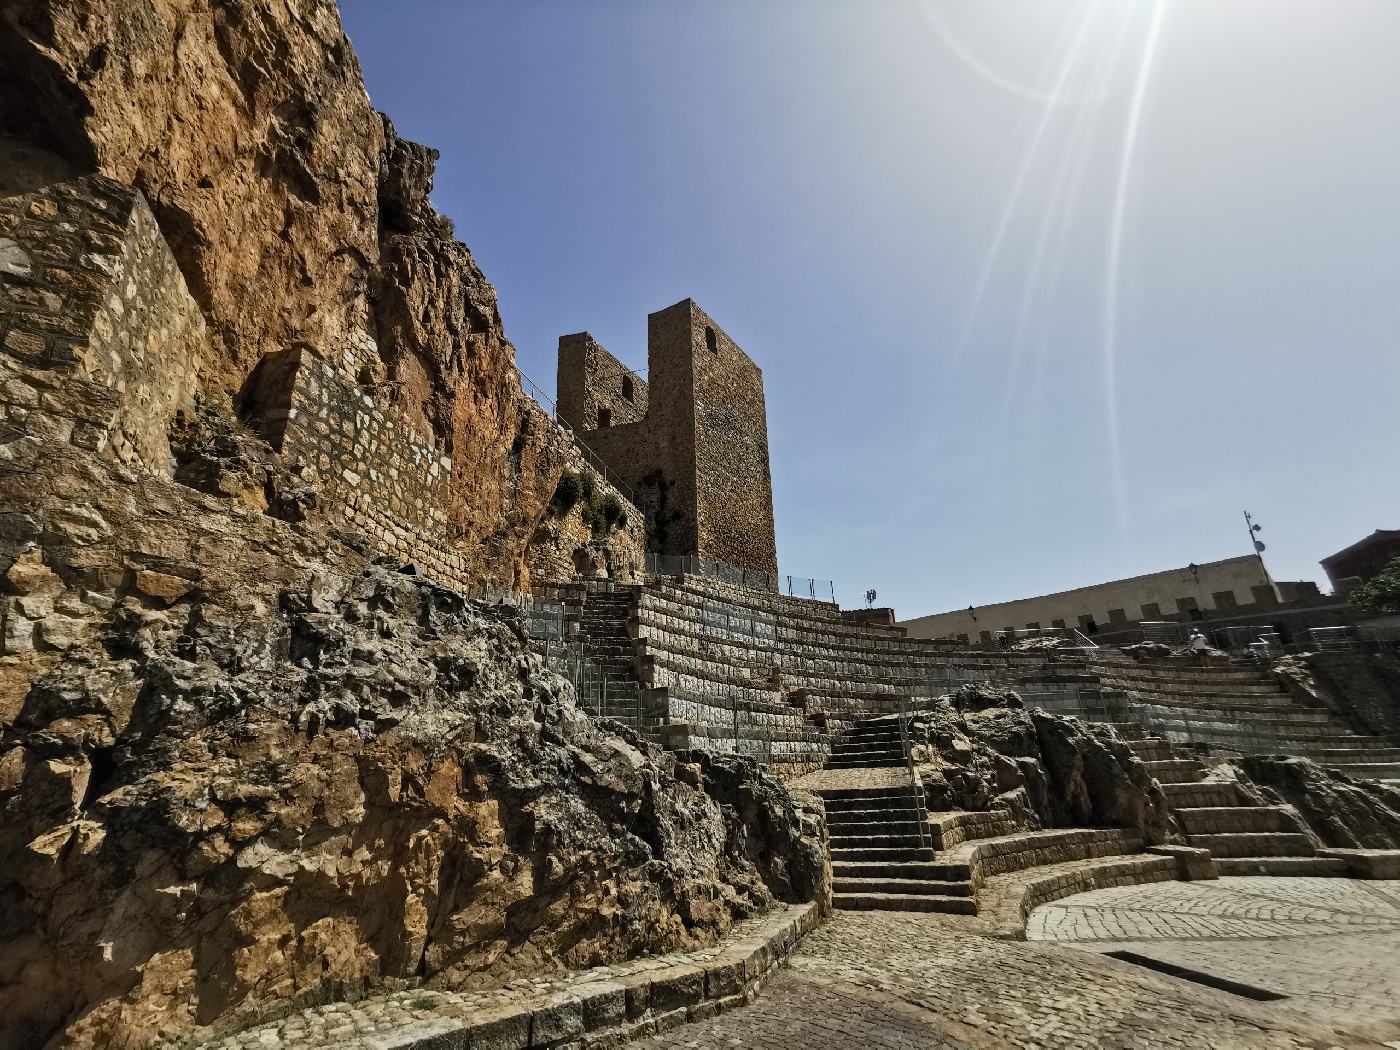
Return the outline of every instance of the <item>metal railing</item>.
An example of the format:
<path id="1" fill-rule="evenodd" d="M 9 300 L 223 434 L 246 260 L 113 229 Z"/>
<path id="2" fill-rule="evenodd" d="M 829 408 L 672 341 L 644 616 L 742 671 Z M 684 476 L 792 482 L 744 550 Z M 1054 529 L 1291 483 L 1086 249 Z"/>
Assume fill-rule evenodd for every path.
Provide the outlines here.
<path id="1" fill-rule="evenodd" d="M 1044 638 L 1061 639 L 1073 648 L 1097 649 L 1098 645 L 1077 629 L 1066 627 L 1043 627 L 993 631 L 994 642 L 997 648 L 1005 648 L 1018 641 L 1029 639 Z"/>
<path id="2" fill-rule="evenodd" d="M 1142 633 L 1142 641 L 1170 645 L 1180 645 L 1186 642 L 1186 626 L 1180 623 L 1169 621 L 1142 621 L 1138 625 Z"/>
<path id="3" fill-rule="evenodd" d="M 636 507 L 636 498 L 634 490 L 611 471 L 605 462 L 579 435 L 578 431 L 569 423 L 561 418 L 556 402 L 545 394 L 542 389 L 522 371 L 517 370 L 524 388 L 533 398 L 547 408 L 548 415 L 568 433 L 586 461 L 597 470 L 606 481 L 620 492 Z"/>
<path id="4" fill-rule="evenodd" d="M 646 573 L 651 576 L 671 576 L 691 575 L 746 589 L 787 595 L 835 605 L 834 583 L 829 580 L 775 574 L 744 568 L 720 561 L 693 555 L 664 555 L 648 551 L 645 566 Z"/>
<path id="5" fill-rule="evenodd" d="M 1345 626 L 1335 627 L 1313 627 L 1306 630 L 1307 639 L 1304 647 L 1310 646 L 1318 651 L 1354 650 L 1361 647 L 1361 641 L 1351 627 Z"/>
<path id="6" fill-rule="evenodd" d="M 907 698 L 900 698 L 897 719 L 899 728 L 901 745 L 905 759 L 919 840 L 920 849 L 932 849 L 932 839 L 928 824 L 928 815 L 921 784 L 912 758 L 911 721 L 912 715 Z"/>

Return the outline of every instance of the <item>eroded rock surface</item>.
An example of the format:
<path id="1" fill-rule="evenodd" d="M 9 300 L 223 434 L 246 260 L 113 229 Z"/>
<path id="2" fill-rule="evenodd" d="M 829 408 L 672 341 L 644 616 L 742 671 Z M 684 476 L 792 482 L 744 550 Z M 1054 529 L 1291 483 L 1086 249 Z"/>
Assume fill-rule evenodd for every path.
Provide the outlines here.
<path id="1" fill-rule="evenodd" d="M 786 789 L 745 761 L 696 755 L 681 763 L 579 712 L 567 686 L 524 649 L 522 624 L 508 607 L 480 607 L 398 565 L 374 562 L 338 590 L 290 590 L 260 616 L 191 594 L 123 595 L 88 643 L 39 676 L 0 739 L 0 852 L 14 861 L 1 877 L 5 941 L 0 1011 L 5 1045 L 30 1045 L 64 1031 L 64 1044 L 134 1047 L 196 1025 L 229 1025 L 266 1009 L 350 989 L 416 982 L 469 988 L 546 970 L 705 943 L 774 898 L 807 899 L 824 892 L 820 815 L 799 811 Z"/>
<path id="2" fill-rule="evenodd" d="M 1266 804 L 1285 804 L 1293 807 L 1322 845 L 1341 848 L 1400 849 L 1400 790 L 1385 783 L 1356 779 L 1303 758 L 1261 755 L 1244 757 L 1230 763 L 1242 773 L 1248 790 Z"/>
<path id="3" fill-rule="evenodd" d="M 966 810 L 1007 809 L 1031 828 L 1109 826 L 1133 829 L 1147 844 L 1164 843 L 1170 835 L 1170 818 L 1165 796 L 1142 762 L 1108 729 L 1038 710 L 1023 710 L 1016 694 L 967 685 L 933 710 L 914 714 L 911 725 L 913 751 L 931 810 Z"/>
<path id="4" fill-rule="evenodd" d="M 403 140 L 372 106 L 333 0 L 286 4 L 257 0 L 230 0 L 213 5 L 191 0 L 41 0 L 0 5 L 0 133 L 50 148 L 71 166 L 53 178 L 96 172 L 142 191 L 207 323 L 210 344 L 200 369 L 204 395 L 210 401 L 235 399 L 268 353 L 303 347 L 334 361 L 352 347 L 379 363 L 350 378 L 433 440 L 452 463 L 449 536 L 470 554 L 471 571 L 479 580 L 524 589 L 530 583 L 525 551 L 569 456 L 570 443 L 522 388 L 491 284 L 429 200 L 437 151 Z"/>

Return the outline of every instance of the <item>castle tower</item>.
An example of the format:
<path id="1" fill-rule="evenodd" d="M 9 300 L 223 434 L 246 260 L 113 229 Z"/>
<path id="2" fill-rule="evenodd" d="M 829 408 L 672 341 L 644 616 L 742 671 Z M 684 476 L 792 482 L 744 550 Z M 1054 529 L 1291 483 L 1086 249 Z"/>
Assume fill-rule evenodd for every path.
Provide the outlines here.
<path id="1" fill-rule="evenodd" d="M 638 505 L 647 513 L 650 548 L 663 555 L 693 555 L 776 576 L 776 550 L 762 370 L 690 299 L 648 316 L 648 382 L 631 372 L 586 333 L 560 337 L 557 387 L 560 415 L 610 470 L 634 491 Z"/>

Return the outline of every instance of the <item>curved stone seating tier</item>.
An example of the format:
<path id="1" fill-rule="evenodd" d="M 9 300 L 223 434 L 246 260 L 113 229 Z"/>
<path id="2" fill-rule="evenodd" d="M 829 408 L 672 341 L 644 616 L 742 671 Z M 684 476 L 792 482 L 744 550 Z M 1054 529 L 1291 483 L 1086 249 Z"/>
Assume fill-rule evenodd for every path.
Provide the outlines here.
<path id="1" fill-rule="evenodd" d="M 953 867 L 966 866 L 971 883 L 977 887 L 988 877 L 1039 866 L 1134 853 L 1141 849 L 1140 840 L 1121 828 L 1075 828 L 1038 831 L 1019 831 L 990 838 L 969 839 L 940 855 L 940 862 Z"/>
<path id="2" fill-rule="evenodd" d="M 723 625 L 734 621 L 713 614 L 705 618 L 656 608 L 645 595 L 636 612 L 636 635 L 668 648 L 706 649 L 736 663 L 824 673 L 917 677 L 942 676 L 950 681 L 983 680 L 990 676 L 1002 679 L 1033 672 L 1044 665 L 1046 659 L 1039 655 L 931 652 L 898 646 L 875 649 L 849 639 L 821 638 L 810 633 L 780 630 L 772 637 L 754 634 L 746 627 L 731 629 Z"/>
<path id="3" fill-rule="evenodd" d="M 857 645 L 869 652 L 884 648 L 937 655 L 950 653 L 946 643 L 906 638 L 895 629 L 855 623 L 824 615 L 813 615 L 811 610 L 814 603 L 782 598 L 790 604 L 779 607 L 753 601 L 756 592 L 744 592 L 740 595 L 711 593 L 672 584 L 646 586 L 639 594 L 639 607 L 694 619 L 693 615 L 677 611 L 678 607 L 685 606 L 716 616 L 725 616 L 738 623 L 753 622 L 775 626 L 779 640 L 794 640 L 804 635 L 812 637 L 826 635 L 830 641 Z M 1036 654 L 1003 654 L 1010 656 L 1023 656 Z"/>
<path id="4" fill-rule="evenodd" d="M 760 700 L 748 700 L 732 695 L 677 684 L 659 688 L 650 692 L 647 705 L 651 714 L 669 721 L 683 721 L 697 723 L 732 724 L 737 713 L 741 720 L 775 726 L 805 727 L 809 725 L 800 712 L 779 703 Z M 654 709 L 663 696 L 665 700 L 665 710 Z"/>

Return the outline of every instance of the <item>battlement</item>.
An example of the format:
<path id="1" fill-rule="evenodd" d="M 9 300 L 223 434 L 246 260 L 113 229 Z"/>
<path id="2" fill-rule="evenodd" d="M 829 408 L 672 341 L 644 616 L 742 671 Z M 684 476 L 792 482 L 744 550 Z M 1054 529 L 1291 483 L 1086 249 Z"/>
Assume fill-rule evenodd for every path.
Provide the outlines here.
<path id="1" fill-rule="evenodd" d="M 558 388 L 560 417 L 582 435 L 590 448 L 635 491 L 647 518 L 649 549 L 664 555 L 694 555 L 776 575 L 776 549 L 762 369 L 692 300 L 688 299 L 648 316 L 648 378 L 645 382 L 586 333 L 562 336 L 559 343 Z"/>

